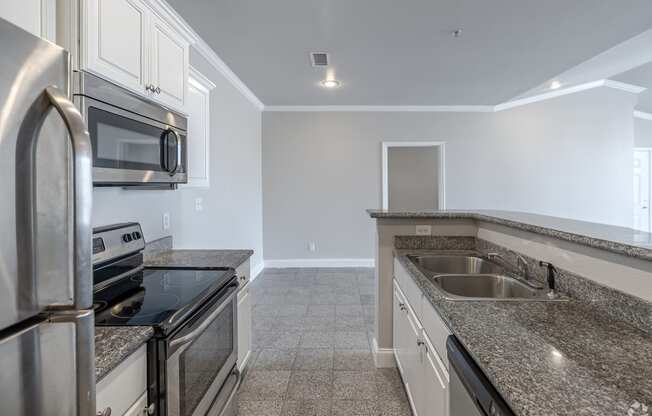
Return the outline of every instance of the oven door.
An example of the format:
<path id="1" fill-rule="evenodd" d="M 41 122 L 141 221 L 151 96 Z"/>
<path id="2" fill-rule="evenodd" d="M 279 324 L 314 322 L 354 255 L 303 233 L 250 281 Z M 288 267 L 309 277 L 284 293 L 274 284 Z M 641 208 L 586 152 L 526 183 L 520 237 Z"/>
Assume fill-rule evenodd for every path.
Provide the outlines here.
<path id="1" fill-rule="evenodd" d="M 79 100 L 92 142 L 93 158 L 93 183 L 97 186 L 118 185 L 127 186 L 131 185 L 187 183 L 186 164 L 186 131 L 177 128 L 82 95 Z"/>
<path id="2" fill-rule="evenodd" d="M 234 280 L 217 295 L 215 301 L 210 303 L 194 316 L 186 326 L 167 341 L 166 380 L 166 387 L 167 416 L 203 416 L 208 413 L 221 388 L 232 373 L 237 357 L 237 281 Z"/>

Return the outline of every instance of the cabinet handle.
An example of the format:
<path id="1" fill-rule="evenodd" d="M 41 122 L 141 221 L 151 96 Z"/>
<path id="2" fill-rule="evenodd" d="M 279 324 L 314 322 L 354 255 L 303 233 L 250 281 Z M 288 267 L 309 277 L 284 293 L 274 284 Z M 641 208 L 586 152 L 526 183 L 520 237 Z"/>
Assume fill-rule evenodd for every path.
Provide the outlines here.
<path id="1" fill-rule="evenodd" d="M 406 311 L 406 307 L 405 303 L 399 303 L 399 307 L 401 311 Z"/>
<path id="2" fill-rule="evenodd" d="M 417 340 L 417 346 L 421 347 L 421 346 L 425 345 L 425 342 L 421 340 Z"/>
<path id="3" fill-rule="evenodd" d="M 112 411 L 111 408 L 112 407 L 107 407 L 102 411 L 98 411 L 96 412 L 96 416 L 110 416 Z"/>
<path id="4" fill-rule="evenodd" d="M 157 87 L 153 90 L 158 94 L 162 93 L 161 92 L 161 88 L 159 87 Z"/>
<path id="5" fill-rule="evenodd" d="M 143 414 L 146 415 L 153 415 L 155 411 L 155 404 L 153 403 L 143 409 Z"/>
<path id="6" fill-rule="evenodd" d="M 246 277 L 247 276 L 244 275 L 240 276 L 240 280 L 243 281 L 247 280 L 246 279 Z"/>

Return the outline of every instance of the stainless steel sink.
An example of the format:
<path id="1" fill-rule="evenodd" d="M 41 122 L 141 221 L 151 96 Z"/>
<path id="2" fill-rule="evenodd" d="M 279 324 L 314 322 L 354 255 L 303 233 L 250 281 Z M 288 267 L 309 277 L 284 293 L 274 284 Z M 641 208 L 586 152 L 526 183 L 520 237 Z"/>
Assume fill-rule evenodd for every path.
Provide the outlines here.
<path id="1" fill-rule="evenodd" d="M 497 264 L 480 257 L 463 255 L 429 255 L 427 256 L 408 256 L 410 260 L 423 270 L 435 274 L 501 274 L 505 272 L 504 268 Z"/>
<path id="2" fill-rule="evenodd" d="M 441 255 L 407 256 L 411 261 L 436 285 L 444 292 L 446 298 L 452 300 L 519 301 L 548 301 L 567 300 L 558 296 L 549 297 L 547 291 L 536 287 L 522 277 L 510 272 L 500 265 L 477 255 L 448 254 Z"/>
<path id="3" fill-rule="evenodd" d="M 506 275 L 492 274 L 449 274 L 447 275 L 439 275 L 432 278 L 432 281 L 442 289 L 447 294 L 449 299 L 470 300 L 474 299 L 483 300 L 550 300 L 545 290 L 537 289 L 519 281 L 515 278 Z"/>

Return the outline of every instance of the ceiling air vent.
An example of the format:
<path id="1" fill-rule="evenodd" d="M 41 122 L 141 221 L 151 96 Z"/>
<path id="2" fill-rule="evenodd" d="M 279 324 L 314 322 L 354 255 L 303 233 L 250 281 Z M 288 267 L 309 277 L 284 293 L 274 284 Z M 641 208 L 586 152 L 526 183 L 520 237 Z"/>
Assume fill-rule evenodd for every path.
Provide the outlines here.
<path id="1" fill-rule="evenodd" d="M 311 55 L 311 62 L 313 67 L 328 66 L 329 64 L 329 57 L 327 53 L 319 52 L 313 52 L 309 55 Z"/>

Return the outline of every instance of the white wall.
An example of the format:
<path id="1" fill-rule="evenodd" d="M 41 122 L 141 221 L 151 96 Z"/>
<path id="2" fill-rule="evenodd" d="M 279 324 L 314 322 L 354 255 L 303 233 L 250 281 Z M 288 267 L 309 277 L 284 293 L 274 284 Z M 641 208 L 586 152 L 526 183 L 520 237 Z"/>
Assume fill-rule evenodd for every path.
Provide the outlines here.
<path id="1" fill-rule="evenodd" d="M 255 251 L 252 263 L 253 270 L 262 265 L 263 246 L 262 241 L 261 124 L 261 112 L 240 93 L 196 51 L 191 49 L 191 64 L 217 85 L 212 92 L 210 104 L 211 113 L 210 188 L 181 188 L 175 191 L 128 191 L 112 188 L 94 190 L 93 226 L 125 221 L 139 221 L 143 226 L 144 233 L 148 241 L 167 235 L 173 235 L 175 248 L 205 248 L 218 249 L 249 248 Z M 171 213 L 171 231 L 162 231 L 162 215 L 165 211 Z M 198 196 L 203 199 L 203 211 L 195 212 L 195 200 Z"/>
<path id="2" fill-rule="evenodd" d="M 373 223 L 365 212 L 366 208 L 378 208 L 381 203 L 381 142 L 399 140 L 446 141 L 446 199 L 448 209 L 488 208 L 525 211 L 614 224 L 628 225 L 631 221 L 632 186 L 631 171 L 634 141 L 632 114 L 636 96 L 607 88 L 598 88 L 497 113 L 462 113 L 272 112 L 263 114 L 263 157 L 264 245 L 266 259 L 351 258 L 373 258 Z M 308 241 L 316 241 L 317 250 L 314 254 L 307 250 Z"/>
<path id="3" fill-rule="evenodd" d="M 641 119 L 636 117 L 634 121 L 635 125 L 635 145 L 638 147 L 652 147 L 652 120 Z"/>

